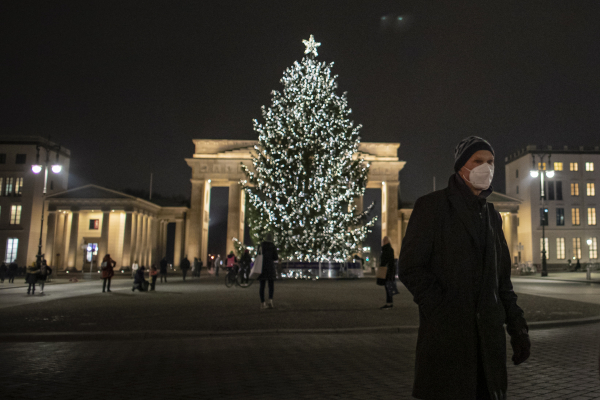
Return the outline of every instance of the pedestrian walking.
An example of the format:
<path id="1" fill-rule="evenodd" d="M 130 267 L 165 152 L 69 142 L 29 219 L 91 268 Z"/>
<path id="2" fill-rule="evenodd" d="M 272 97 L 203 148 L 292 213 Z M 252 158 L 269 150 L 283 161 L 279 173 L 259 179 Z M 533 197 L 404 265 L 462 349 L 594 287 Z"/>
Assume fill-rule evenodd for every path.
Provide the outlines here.
<path id="1" fill-rule="evenodd" d="M 44 288 L 48 277 L 52 274 L 52 270 L 47 264 L 46 260 L 44 259 L 41 266 L 39 275 L 38 276 L 38 280 L 40 288 L 40 294 L 44 294 Z"/>
<path id="2" fill-rule="evenodd" d="M 102 292 L 111 292 L 110 288 L 111 280 L 114 275 L 114 269 L 116 265 L 115 261 L 111 259 L 110 254 L 106 254 L 102 261 L 101 266 L 103 282 L 103 288 Z"/>
<path id="3" fill-rule="evenodd" d="M 382 241 L 382 246 L 380 266 L 387 268 L 386 273 L 383 284 L 386 294 L 386 304 L 379 309 L 385 310 L 393 308 L 393 294 L 394 288 L 395 272 L 394 251 L 391 245 L 389 238 L 385 236 Z"/>
<path id="4" fill-rule="evenodd" d="M 29 294 L 34 295 L 35 291 L 35 286 L 37 282 L 40 271 L 40 268 L 38 268 L 35 262 L 29 269 L 27 273 L 26 274 L 26 283 L 28 283 L 28 288 L 27 292 L 28 296 Z"/>
<path id="5" fill-rule="evenodd" d="M 184 280 L 185 282 L 187 273 L 190 268 L 190 262 L 186 254 L 182 260 L 181 260 L 180 264 L 180 268 L 182 272 L 183 278 L 183 282 Z"/>
<path id="6" fill-rule="evenodd" d="M 278 255 L 276 247 L 273 242 L 273 237 L 271 233 L 267 233 L 264 240 L 261 244 L 261 253 L 263 258 L 262 265 L 262 271 L 258 278 L 260 285 L 259 292 L 261 304 L 261 309 L 274 308 L 273 300 L 274 290 L 274 281 L 276 278 L 276 271 L 274 261 L 278 260 Z M 268 282 L 269 294 L 269 302 L 265 303 L 265 287 Z"/>
<path id="7" fill-rule="evenodd" d="M 530 342 L 523 310 L 518 305 L 510 278 L 511 258 L 502 229 L 502 220 L 499 214 L 486 199 L 492 192 L 491 182 L 494 170 L 494 151 L 489 143 L 483 139 L 472 136 L 461 141 L 455 148 L 455 173 L 449 179 L 448 187 L 419 198 L 415 204 L 402 245 L 399 261 L 400 279 L 411 293 L 419 307 L 420 324 L 417 344 L 413 396 L 419 399 L 506 399 L 507 384 L 505 323 L 510 336 L 513 353 L 512 360 L 516 366 L 528 359 L 530 351 Z"/>
<path id="8" fill-rule="evenodd" d="M 139 267 L 134 278 L 133 286 L 132 287 L 132 291 L 135 291 L 137 289 L 140 291 L 147 291 L 148 285 L 149 285 L 148 281 L 145 280 L 145 268 L 146 267 L 143 266 Z"/>
<path id="9" fill-rule="evenodd" d="M 220 254 L 218 254 L 215 260 L 214 265 L 215 277 L 218 277 L 219 275 L 219 271 L 221 264 L 221 258 Z"/>
<path id="10" fill-rule="evenodd" d="M 242 283 L 248 283 L 249 279 L 250 272 L 252 260 L 248 249 L 245 249 L 243 254 L 240 260 L 240 265 L 242 277 Z"/>
<path id="11" fill-rule="evenodd" d="M 158 271 L 155 265 L 152 265 L 150 269 L 151 287 L 151 289 L 149 290 L 153 291 L 155 290 L 155 286 L 158 275 Z"/>
<path id="12" fill-rule="evenodd" d="M 195 257 L 194 256 L 193 267 L 193 274 L 194 276 L 199 278 L 201 274 L 202 262 L 199 258 Z"/>
<path id="13" fill-rule="evenodd" d="M 17 263 L 13 261 L 13 262 L 10 263 L 8 267 L 8 275 L 9 283 L 14 283 L 14 281 L 15 275 L 16 275 L 19 268 Z"/>
<path id="14" fill-rule="evenodd" d="M 0 280 L 3 284 L 8 271 L 8 267 L 5 262 L 1 262 L 3 263 L 0 266 Z"/>
<path id="15" fill-rule="evenodd" d="M 580 260 L 578 258 L 575 266 L 574 271 L 575 272 L 576 272 L 580 270 L 581 268 Z"/>
<path id="16" fill-rule="evenodd" d="M 160 279 L 161 283 L 163 282 L 163 278 L 164 278 L 164 282 L 167 283 L 167 279 L 168 261 L 166 255 L 160 262 Z"/>
<path id="17" fill-rule="evenodd" d="M 139 267 L 138 261 L 136 260 L 135 260 L 131 267 L 132 273 L 132 278 L 134 278 L 137 271 Z"/>

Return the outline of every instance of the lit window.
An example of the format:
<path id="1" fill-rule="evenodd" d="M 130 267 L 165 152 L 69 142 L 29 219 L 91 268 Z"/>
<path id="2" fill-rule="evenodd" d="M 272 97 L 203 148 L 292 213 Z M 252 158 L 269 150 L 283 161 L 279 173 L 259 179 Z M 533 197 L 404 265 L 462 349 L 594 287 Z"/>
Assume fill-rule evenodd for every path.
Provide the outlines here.
<path id="1" fill-rule="evenodd" d="M 556 249 L 557 255 L 557 259 L 565 259 L 565 239 L 563 238 L 558 238 L 556 239 L 557 247 L 557 251 Z"/>
<path id="2" fill-rule="evenodd" d="M 22 206 L 20 205 L 12 205 L 11 207 L 10 224 L 15 225 L 17 225 L 21 223 L 21 214 Z"/>
<path id="3" fill-rule="evenodd" d="M 573 258 L 576 259 L 581 259 L 581 239 L 579 238 L 574 238 L 572 239 L 573 247 Z"/>
<path id="4" fill-rule="evenodd" d="M 99 219 L 90 219 L 89 222 L 89 229 L 92 230 L 98 230 L 99 228 Z"/>
<path id="5" fill-rule="evenodd" d="M 570 171 L 578 171 L 578 163 L 574 162 L 576 163 L 570 163 Z"/>
<path id="6" fill-rule="evenodd" d="M 563 163 L 561 162 L 554 162 L 554 170 L 557 171 L 563 171 Z"/>
<path id="7" fill-rule="evenodd" d="M 17 196 L 21 196 L 22 194 L 23 182 L 23 178 L 21 177 L 19 177 L 15 179 L 15 195 Z"/>
<path id="8" fill-rule="evenodd" d="M 13 193 L 13 179 L 12 177 L 8 177 L 7 179 L 6 177 L 6 186 L 5 195 L 9 196 L 10 195 Z"/>
<path id="9" fill-rule="evenodd" d="M 539 162 L 538 165 L 538 170 L 544 170 L 545 172 L 546 168 L 546 163 L 544 162 Z"/>
<path id="10" fill-rule="evenodd" d="M 572 225 L 576 226 L 580 225 L 580 219 L 579 208 L 572 208 Z"/>
<path id="11" fill-rule="evenodd" d="M 598 238 L 594 237 L 590 239 L 591 241 L 590 245 L 589 246 L 589 258 L 592 259 L 597 259 L 598 257 L 597 243 L 597 239 Z"/>
<path id="12" fill-rule="evenodd" d="M 549 238 L 540 238 L 540 256 L 541 260 L 543 257 L 543 253 L 544 245 L 545 243 L 546 259 L 548 259 L 550 258 L 549 245 Z"/>
<path id="13" fill-rule="evenodd" d="M 16 260 L 17 256 L 18 246 L 18 238 L 8 238 L 7 243 L 6 251 L 5 260 L 6 263 L 10 263 Z"/>
<path id="14" fill-rule="evenodd" d="M 586 171 L 590 171 L 588 172 L 594 171 L 594 163 L 592 162 L 586 162 L 585 165 Z"/>
<path id="15" fill-rule="evenodd" d="M 3 179 L 4 178 L 0 177 L 0 196 L 4 195 L 3 194 Z"/>
<path id="16" fill-rule="evenodd" d="M 586 186 L 587 196 L 595 196 L 595 183 L 587 183 Z"/>
<path id="17" fill-rule="evenodd" d="M 571 196 L 579 196 L 579 187 L 578 183 L 571 183 Z"/>
<path id="18" fill-rule="evenodd" d="M 593 226 L 597 225 L 596 224 L 596 209 L 594 208 L 589 208 L 587 209 L 588 213 L 588 225 Z"/>

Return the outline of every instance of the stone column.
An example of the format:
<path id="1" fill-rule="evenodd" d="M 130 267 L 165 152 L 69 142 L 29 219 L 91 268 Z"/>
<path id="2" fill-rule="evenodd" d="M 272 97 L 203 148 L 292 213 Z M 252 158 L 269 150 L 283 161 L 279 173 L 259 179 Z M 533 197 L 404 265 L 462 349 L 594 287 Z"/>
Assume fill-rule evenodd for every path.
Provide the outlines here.
<path id="1" fill-rule="evenodd" d="M 192 179 L 191 204 L 188 220 L 188 237 L 186 241 L 186 251 L 188 258 L 199 257 L 205 261 L 207 256 L 208 238 L 209 214 L 210 206 L 210 194 L 211 184 L 210 180 L 202 180 Z"/>
<path id="2" fill-rule="evenodd" d="M 54 264 L 54 245 L 55 241 L 56 221 L 57 217 L 56 212 L 48 212 L 47 221 L 46 237 L 45 250 L 44 252 L 46 261 L 47 261 L 48 265 L 53 266 Z"/>
<path id="3" fill-rule="evenodd" d="M 140 244 L 139 261 L 140 265 L 146 265 L 147 261 L 147 230 L 148 218 L 146 214 L 142 215 L 141 228 L 141 237 Z"/>
<path id="4" fill-rule="evenodd" d="M 517 212 L 510 212 L 510 225 L 509 242 L 508 246 L 511 254 L 511 264 L 518 255 L 518 246 L 519 242 L 518 237 L 518 216 Z"/>
<path id="5" fill-rule="evenodd" d="M 125 225 L 124 230 L 123 249 L 123 253 L 122 257 L 121 266 L 126 267 L 131 267 L 131 257 L 132 227 L 132 223 L 133 217 L 132 212 L 126 212 Z"/>
<path id="6" fill-rule="evenodd" d="M 79 216 L 79 211 L 73 211 L 71 218 L 71 225 L 69 245 L 67 264 L 67 268 L 71 268 L 75 267 L 76 263 L 77 252 L 78 246 L 78 238 Z"/>
<path id="7" fill-rule="evenodd" d="M 130 266 L 137 260 L 137 239 L 138 237 L 137 233 L 138 227 L 138 213 L 134 211 L 133 213 L 132 211 L 132 230 L 131 241 L 130 258 L 128 262 Z"/>
<path id="8" fill-rule="evenodd" d="M 154 222 L 154 218 L 148 215 L 147 222 L 147 237 L 146 260 L 146 266 L 148 269 L 153 260 L 152 255 L 155 248 L 154 231 L 153 226 Z"/>
<path id="9" fill-rule="evenodd" d="M 364 210 L 364 196 L 359 196 L 353 200 L 353 203 L 357 206 L 355 214 L 359 214 L 363 212 Z"/>
<path id="10" fill-rule="evenodd" d="M 101 235 L 100 240 L 98 246 L 98 260 L 102 260 L 106 254 L 108 254 L 109 227 L 110 217 L 110 211 L 103 211 L 103 215 L 101 229 Z"/>
<path id="11" fill-rule="evenodd" d="M 397 196 L 399 182 L 395 181 L 386 181 L 384 186 L 386 187 L 386 195 L 387 225 L 386 229 L 387 229 L 386 235 L 390 239 L 391 245 L 394 250 L 394 254 L 396 258 L 398 257 L 401 244 L 400 243 L 400 235 L 398 229 L 398 200 Z"/>
<path id="12" fill-rule="evenodd" d="M 381 238 L 388 236 L 387 225 L 388 220 L 387 218 L 387 214 L 388 209 L 387 204 L 388 192 L 386 182 L 382 182 L 381 187 Z"/>
<path id="13" fill-rule="evenodd" d="M 62 212 L 57 213 L 57 218 L 55 240 L 54 248 L 53 253 L 53 258 L 54 266 L 60 270 L 64 269 L 66 254 L 65 249 L 65 245 L 66 241 L 64 237 L 66 233 L 66 220 L 65 215 L 67 215 Z"/>
<path id="14" fill-rule="evenodd" d="M 175 236 L 174 251 L 174 255 L 173 266 L 179 266 L 180 262 L 183 257 L 183 220 L 177 218 L 176 223 Z"/>
<path id="15" fill-rule="evenodd" d="M 232 239 L 236 238 L 243 243 L 244 237 L 244 221 L 243 217 L 244 213 L 243 208 L 244 198 L 244 194 L 238 182 L 229 182 L 229 198 L 227 222 L 227 232 L 226 253 L 228 254 L 232 251 L 234 251 L 234 244 Z"/>

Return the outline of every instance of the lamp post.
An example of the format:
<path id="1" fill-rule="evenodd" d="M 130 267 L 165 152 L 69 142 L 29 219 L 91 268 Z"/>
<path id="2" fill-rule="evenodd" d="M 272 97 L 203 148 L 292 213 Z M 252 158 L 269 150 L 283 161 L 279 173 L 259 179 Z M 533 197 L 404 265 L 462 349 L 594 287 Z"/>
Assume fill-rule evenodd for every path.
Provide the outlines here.
<path id="1" fill-rule="evenodd" d="M 47 191 L 48 170 L 50 162 L 50 151 L 56 151 L 56 162 L 50 166 L 51 171 L 55 174 L 62 172 L 62 167 L 59 163 L 59 154 L 61 147 L 60 145 L 54 145 L 39 143 L 36 147 L 37 152 L 36 159 L 36 164 L 32 165 L 32 172 L 37 175 L 44 170 L 44 181 L 42 199 L 43 199 L 42 203 L 41 222 L 40 234 L 38 248 L 38 252 L 36 256 L 36 264 L 37 268 L 40 268 L 42 264 L 42 239 L 44 219 L 45 198 Z M 40 147 L 46 150 L 46 159 L 44 165 L 40 165 Z"/>
<path id="2" fill-rule="evenodd" d="M 544 210 L 544 201 L 546 196 L 545 192 L 544 175 L 548 178 L 554 178 L 554 170 L 547 170 L 543 159 L 548 156 L 548 165 L 552 164 L 550 163 L 551 154 L 543 154 L 539 155 L 540 163 L 536 166 L 535 158 L 535 154 L 532 154 L 533 169 L 530 172 L 530 176 L 534 178 L 540 177 L 540 197 L 542 208 L 542 212 L 543 218 L 541 218 L 542 232 L 542 269 L 541 276 L 544 277 L 548 276 L 547 267 L 545 232 L 545 227 L 548 223 L 546 208 Z"/>

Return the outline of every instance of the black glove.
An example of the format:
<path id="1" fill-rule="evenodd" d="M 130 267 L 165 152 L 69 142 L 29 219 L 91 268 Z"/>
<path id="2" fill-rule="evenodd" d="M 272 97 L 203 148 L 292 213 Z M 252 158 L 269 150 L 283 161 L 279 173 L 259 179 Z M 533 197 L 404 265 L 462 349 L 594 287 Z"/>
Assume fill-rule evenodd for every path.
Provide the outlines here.
<path id="1" fill-rule="evenodd" d="M 515 335 L 511 336 L 511 345 L 513 349 L 513 353 L 512 360 L 514 365 L 518 365 L 524 362 L 529 358 L 530 354 L 531 343 L 526 329 L 523 329 L 520 333 Z"/>

